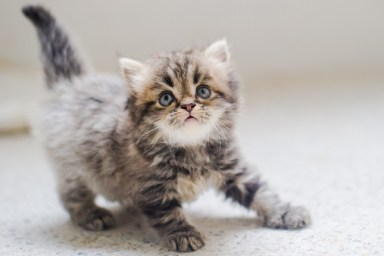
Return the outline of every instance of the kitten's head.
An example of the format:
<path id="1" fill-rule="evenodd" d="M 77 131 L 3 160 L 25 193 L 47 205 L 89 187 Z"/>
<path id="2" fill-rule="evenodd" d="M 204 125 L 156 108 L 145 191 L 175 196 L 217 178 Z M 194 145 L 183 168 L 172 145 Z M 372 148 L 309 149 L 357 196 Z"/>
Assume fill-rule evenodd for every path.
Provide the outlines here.
<path id="1" fill-rule="evenodd" d="M 209 140 L 219 139 L 229 133 L 233 125 L 233 117 L 238 105 L 237 84 L 233 78 L 227 44 L 224 39 L 211 45 L 206 50 L 189 50 L 158 56 L 144 63 L 125 58 L 119 59 L 123 75 L 129 87 L 130 93 L 129 106 L 132 119 L 136 127 L 150 134 L 166 143 L 184 146 L 202 144 Z"/>

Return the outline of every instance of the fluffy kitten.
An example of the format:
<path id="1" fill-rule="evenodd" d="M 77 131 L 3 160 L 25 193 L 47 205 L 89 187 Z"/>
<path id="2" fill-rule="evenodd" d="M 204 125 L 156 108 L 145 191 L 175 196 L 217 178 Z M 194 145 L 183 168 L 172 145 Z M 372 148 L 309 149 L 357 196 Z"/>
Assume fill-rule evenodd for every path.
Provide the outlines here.
<path id="1" fill-rule="evenodd" d="M 265 221 L 265 226 L 273 228 L 295 229 L 307 226 L 310 222 L 309 214 L 304 208 L 291 206 L 283 201 L 262 182 L 255 170 L 246 163 L 239 152 L 233 131 L 235 115 L 238 111 L 238 84 L 233 76 L 226 41 L 218 41 L 204 50 L 186 50 L 158 56 L 144 62 L 124 58 L 120 60 L 123 77 L 92 74 L 87 70 L 71 45 L 66 35 L 48 11 L 38 6 L 26 6 L 23 11 L 36 27 L 41 44 L 46 81 L 52 96 L 45 105 L 41 129 L 46 148 L 57 172 L 61 200 L 74 223 L 88 230 L 102 230 L 114 227 L 115 221 L 110 212 L 97 206 L 94 201 L 96 195 L 100 194 L 111 200 L 120 202 L 123 206 L 133 202 L 148 219 L 149 223 L 160 234 L 171 249 L 183 252 L 196 250 L 204 246 L 202 235 L 187 221 L 182 209 L 182 203 L 194 200 L 203 191 L 211 187 L 223 193 L 229 198 L 245 207 L 256 211 Z"/>

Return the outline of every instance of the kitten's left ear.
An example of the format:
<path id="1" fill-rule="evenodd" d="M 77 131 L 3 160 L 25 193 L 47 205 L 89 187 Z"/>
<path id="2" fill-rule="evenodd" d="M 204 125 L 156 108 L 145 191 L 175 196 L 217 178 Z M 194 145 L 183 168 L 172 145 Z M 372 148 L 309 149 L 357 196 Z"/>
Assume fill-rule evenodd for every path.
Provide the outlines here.
<path id="1" fill-rule="evenodd" d="M 121 71 L 124 78 L 127 82 L 130 89 L 137 93 L 140 92 L 141 88 L 143 87 L 142 82 L 142 78 L 144 77 L 144 73 L 146 69 L 146 65 L 138 61 L 127 58 L 121 58 L 119 59 Z"/>
<path id="2" fill-rule="evenodd" d="M 222 40 L 217 41 L 209 46 L 205 51 L 205 56 L 209 58 L 213 59 L 217 62 L 221 64 L 229 64 L 230 60 L 230 56 L 228 48 L 229 48 L 226 40 L 224 39 Z"/>

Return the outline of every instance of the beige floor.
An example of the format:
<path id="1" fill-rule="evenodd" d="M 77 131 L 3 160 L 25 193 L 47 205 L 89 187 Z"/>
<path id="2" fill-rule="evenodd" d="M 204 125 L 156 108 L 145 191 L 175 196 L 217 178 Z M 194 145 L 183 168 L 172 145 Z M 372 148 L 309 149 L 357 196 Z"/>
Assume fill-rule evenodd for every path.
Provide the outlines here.
<path id="1" fill-rule="evenodd" d="M 365 78 L 365 79 L 306 81 L 285 83 L 280 81 L 270 82 L 264 85 L 247 86 L 246 109 L 239 123 L 239 136 L 245 152 L 249 159 L 256 163 L 264 176 L 283 198 L 310 208 L 314 222 L 310 228 L 299 231 L 280 231 L 261 228 L 251 214 L 227 202 L 210 191 L 186 209 L 193 223 L 207 236 L 207 246 L 202 250 L 190 255 L 383 255 L 384 243 L 384 80 Z M 161 246 L 144 226 L 137 214 L 115 210 L 120 220 L 120 227 L 109 232 L 92 233 L 80 230 L 72 225 L 59 203 L 55 190 L 54 179 L 40 146 L 31 136 L 0 136 L 0 255 L 176 255 Z"/>

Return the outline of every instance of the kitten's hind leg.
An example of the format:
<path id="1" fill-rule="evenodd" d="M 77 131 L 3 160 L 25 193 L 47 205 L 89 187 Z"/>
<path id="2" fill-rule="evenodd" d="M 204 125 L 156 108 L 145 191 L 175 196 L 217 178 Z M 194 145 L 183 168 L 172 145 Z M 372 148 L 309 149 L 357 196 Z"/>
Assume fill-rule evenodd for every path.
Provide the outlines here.
<path id="1" fill-rule="evenodd" d="M 221 188 L 225 193 L 226 197 L 231 199 L 239 203 L 245 207 L 256 211 L 264 220 L 264 225 L 271 228 L 288 229 L 297 229 L 306 227 L 312 222 L 308 211 L 304 207 L 296 206 L 291 206 L 289 203 L 281 201 L 278 195 L 274 191 L 270 189 L 266 183 L 261 181 L 259 176 L 249 170 L 250 167 L 241 166 L 240 168 L 226 172 L 226 182 Z"/>
<path id="2" fill-rule="evenodd" d="M 71 218 L 74 223 L 83 228 L 87 230 L 94 231 L 99 231 L 109 229 L 115 226 L 115 220 L 111 213 L 107 210 L 103 208 L 97 206 L 94 201 L 95 197 L 94 193 L 86 187 L 79 177 L 75 178 L 71 177 L 72 178 L 64 178 L 60 183 L 60 194 L 61 200 L 64 206 L 69 213 Z"/>

